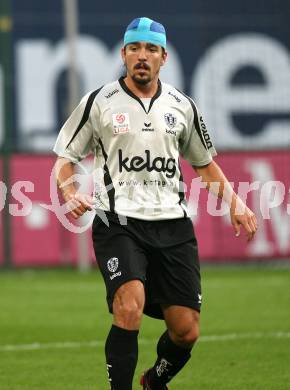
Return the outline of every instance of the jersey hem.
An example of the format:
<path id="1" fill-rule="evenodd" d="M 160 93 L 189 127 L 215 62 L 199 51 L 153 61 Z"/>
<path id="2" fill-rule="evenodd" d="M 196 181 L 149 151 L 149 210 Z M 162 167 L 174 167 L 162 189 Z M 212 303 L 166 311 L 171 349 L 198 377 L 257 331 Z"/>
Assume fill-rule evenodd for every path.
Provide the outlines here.
<path id="1" fill-rule="evenodd" d="M 139 220 L 151 221 L 155 221 L 170 220 L 177 219 L 188 218 L 188 211 L 187 209 L 185 210 L 187 215 L 185 217 L 183 210 L 178 206 L 179 213 L 173 214 L 164 214 L 156 216 L 148 215 L 148 216 L 141 214 L 141 215 L 137 213 L 133 213 L 127 212 L 129 213 L 118 212 L 116 209 L 114 213 L 116 217 L 120 216 L 124 218 L 131 218 Z M 110 212 L 108 213 L 112 213 L 113 212 L 108 209 L 103 209 L 99 207 L 95 209 L 96 214 Z"/>

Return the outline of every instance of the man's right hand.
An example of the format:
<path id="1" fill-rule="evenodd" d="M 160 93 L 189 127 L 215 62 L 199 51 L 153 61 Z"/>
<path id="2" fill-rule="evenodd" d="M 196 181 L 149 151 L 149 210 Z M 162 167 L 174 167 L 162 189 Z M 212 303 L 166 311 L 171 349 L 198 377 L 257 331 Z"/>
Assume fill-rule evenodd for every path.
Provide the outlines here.
<path id="1" fill-rule="evenodd" d="M 67 203 L 67 207 L 71 214 L 73 218 L 77 219 L 82 216 L 85 212 L 90 211 L 93 209 L 95 202 L 93 198 L 89 195 L 76 192 L 76 193 L 72 194 L 68 194 L 65 196 L 65 200 Z"/>

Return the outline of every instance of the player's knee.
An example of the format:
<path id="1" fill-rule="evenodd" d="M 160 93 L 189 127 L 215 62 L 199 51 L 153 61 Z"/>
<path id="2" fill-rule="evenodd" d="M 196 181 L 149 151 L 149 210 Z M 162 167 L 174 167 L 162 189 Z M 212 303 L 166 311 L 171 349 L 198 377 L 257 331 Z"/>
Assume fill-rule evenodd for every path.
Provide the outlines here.
<path id="1" fill-rule="evenodd" d="M 182 327 L 172 332 L 172 335 L 173 341 L 180 345 L 187 347 L 189 347 L 193 345 L 197 340 L 199 336 L 199 329 L 198 325 L 194 324 L 193 326 L 189 327 Z"/>
<path id="2" fill-rule="evenodd" d="M 142 307 L 138 301 L 134 300 L 132 300 L 132 301 L 124 303 L 119 307 L 119 314 L 123 316 L 121 317 L 132 319 L 139 319 L 142 315 Z"/>
<path id="3" fill-rule="evenodd" d="M 127 283 L 121 286 L 116 292 L 114 297 L 113 306 L 113 311 L 115 324 L 121 327 L 128 329 L 135 329 L 139 328 L 142 316 L 145 299 L 144 289 L 143 284 L 139 281 L 134 280 Z"/>
<path id="4" fill-rule="evenodd" d="M 129 328 L 134 328 L 139 327 L 141 320 L 143 312 L 143 307 L 142 303 L 137 300 L 133 299 L 125 302 L 118 301 L 114 302 L 113 309 L 115 320 L 120 327 Z"/>
<path id="5" fill-rule="evenodd" d="M 187 345 L 192 345 L 198 340 L 199 336 L 199 328 L 194 326 L 194 327 L 190 328 L 192 329 L 186 333 L 183 338 L 183 342 Z"/>

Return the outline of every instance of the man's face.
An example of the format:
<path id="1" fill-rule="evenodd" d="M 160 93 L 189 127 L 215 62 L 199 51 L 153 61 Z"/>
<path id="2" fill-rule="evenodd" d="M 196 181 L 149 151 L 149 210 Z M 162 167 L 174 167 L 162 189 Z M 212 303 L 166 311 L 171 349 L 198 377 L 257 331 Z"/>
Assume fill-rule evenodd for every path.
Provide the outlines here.
<path id="1" fill-rule="evenodd" d="M 122 58 L 127 69 L 128 75 L 137 83 L 141 85 L 146 85 L 159 75 L 160 67 L 164 64 L 166 60 L 167 54 L 161 47 L 150 43 L 144 42 L 129 43 L 125 48 L 122 48 Z"/>

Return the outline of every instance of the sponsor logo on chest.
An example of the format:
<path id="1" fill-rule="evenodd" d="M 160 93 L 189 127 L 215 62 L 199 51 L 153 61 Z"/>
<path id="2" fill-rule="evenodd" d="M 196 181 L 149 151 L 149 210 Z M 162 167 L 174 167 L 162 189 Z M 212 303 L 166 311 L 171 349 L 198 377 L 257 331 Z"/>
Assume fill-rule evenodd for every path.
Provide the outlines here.
<path id="1" fill-rule="evenodd" d="M 154 129 L 151 124 L 151 122 L 144 122 L 144 127 L 142 129 L 143 132 L 153 132 L 154 130 Z"/>
<path id="2" fill-rule="evenodd" d="M 150 150 L 145 150 L 145 157 L 137 155 L 131 158 L 123 156 L 123 152 L 120 148 L 118 151 L 119 157 L 119 171 L 120 173 L 124 170 L 128 172 L 134 171 L 139 172 L 143 170 L 150 172 L 154 171 L 157 172 L 164 172 L 167 178 L 173 178 L 175 174 L 176 170 L 176 162 L 174 158 L 167 158 L 159 156 L 152 158 Z"/>

